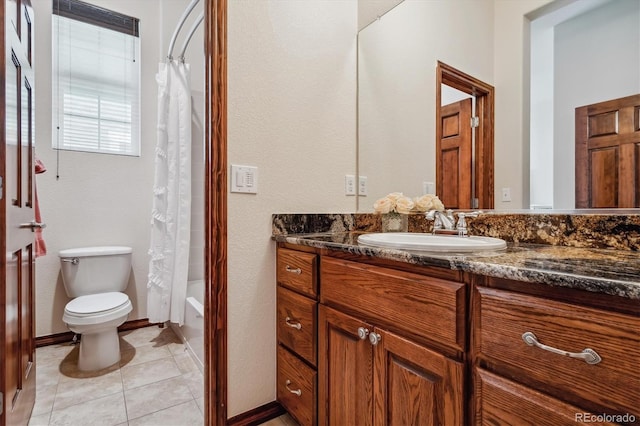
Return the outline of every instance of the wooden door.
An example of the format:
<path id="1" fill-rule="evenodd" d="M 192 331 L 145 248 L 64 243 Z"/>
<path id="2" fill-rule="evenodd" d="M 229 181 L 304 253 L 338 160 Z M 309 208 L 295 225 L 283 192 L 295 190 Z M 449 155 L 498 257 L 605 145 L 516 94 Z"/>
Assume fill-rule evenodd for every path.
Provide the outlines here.
<path id="1" fill-rule="evenodd" d="M 463 364 L 449 359 L 441 354 L 391 333 L 376 328 L 374 332 L 379 334 L 380 340 L 374 351 L 374 425 L 418 425 L 422 426 L 435 425 L 463 425 Z"/>
<path id="2" fill-rule="evenodd" d="M 358 334 L 359 327 L 368 332 L 373 328 L 364 322 L 320 304 L 319 309 L 319 341 L 318 364 L 319 368 L 318 417 L 320 425 L 357 425 L 366 426 L 372 424 L 372 395 L 373 347 L 366 337 L 363 341 Z"/>
<path id="3" fill-rule="evenodd" d="M 457 209 L 472 209 L 472 131 L 471 122 L 472 100 L 469 98 L 458 102 L 441 107 L 440 122 L 436 124 L 440 127 L 440 140 L 436 141 L 436 192 L 446 208 Z"/>
<path id="4" fill-rule="evenodd" d="M 35 249 L 32 223 L 35 219 L 33 183 L 34 169 L 34 90 L 32 43 L 33 10 L 29 0 L 4 0 L 2 4 L 3 9 L 4 59 L 4 113 L 0 115 L 4 131 L 0 144 L 3 159 L 1 167 L 3 179 L 1 206 L 2 239 L 5 251 L 1 265 L 5 285 L 0 295 L 2 303 L 0 309 L 0 333 L 2 340 L 1 374 L 2 410 L 0 424 L 13 425 L 27 424 L 32 410 L 35 398 L 35 356 L 34 333 L 34 273 Z"/>
<path id="5" fill-rule="evenodd" d="M 629 208 L 640 207 L 640 94 L 576 108 L 575 113 L 575 144 L 576 208 Z"/>

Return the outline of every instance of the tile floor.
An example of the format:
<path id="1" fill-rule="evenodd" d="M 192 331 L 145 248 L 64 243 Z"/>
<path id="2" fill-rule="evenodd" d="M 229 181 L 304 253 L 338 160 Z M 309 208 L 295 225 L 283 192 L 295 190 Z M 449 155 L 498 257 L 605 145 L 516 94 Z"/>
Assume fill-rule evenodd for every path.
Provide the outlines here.
<path id="1" fill-rule="evenodd" d="M 36 400 L 29 425 L 110 426 L 170 425 L 175 426 L 203 425 L 204 395 L 202 374 L 179 339 L 169 327 L 160 328 L 154 326 L 120 333 L 121 360 L 119 364 L 96 372 L 86 373 L 80 372 L 76 365 L 80 345 L 63 344 L 41 347 L 36 350 Z M 274 424 L 273 426 L 290 426 L 287 424 Z"/>
<path id="2" fill-rule="evenodd" d="M 290 415 L 286 414 L 279 417 L 273 419 L 267 422 L 262 424 L 262 426 L 299 426 L 299 425 Z"/>

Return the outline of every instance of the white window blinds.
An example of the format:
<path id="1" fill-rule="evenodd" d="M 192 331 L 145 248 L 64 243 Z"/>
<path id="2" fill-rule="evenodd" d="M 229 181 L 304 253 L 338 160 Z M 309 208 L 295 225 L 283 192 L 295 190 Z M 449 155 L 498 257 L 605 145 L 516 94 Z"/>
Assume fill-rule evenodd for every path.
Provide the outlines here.
<path id="1" fill-rule="evenodd" d="M 54 149 L 83 151 L 136 156 L 140 156 L 140 136 L 139 113 L 140 81 L 139 38 L 125 33 L 54 14 L 53 19 L 53 116 L 54 137 L 52 143 Z"/>

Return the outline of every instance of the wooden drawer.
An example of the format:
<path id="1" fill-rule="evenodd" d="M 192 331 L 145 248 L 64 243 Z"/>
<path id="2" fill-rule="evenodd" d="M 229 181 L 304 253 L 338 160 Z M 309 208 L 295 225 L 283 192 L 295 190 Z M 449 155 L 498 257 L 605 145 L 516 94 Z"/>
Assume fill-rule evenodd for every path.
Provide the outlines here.
<path id="1" fill-rule="evenodd" d="M 315 254 L 307 253 L 286 249 L 278 249 L 277 254 L 277 279 L 278 283 L 293 290 L 310 296 L 314 298 L 317 297 L 317 257 Z"/>
<path id="2" fill-rule="evenodd" d="M 640 351 L 640 318 L 496 289 L 478 288 L 479 318 L 474 327 L 474 350 L 492 369 L 568 402 L 597 411 L 601 410 L 607 413 L 630 413 L 640 418 L 640 370 L 637 365 Z M 583 360 L 557 354 L 525 343 L 522 335 L 527 332 L 532 332 L 541 344 L 573 353 L 581 353 L 586 347 L 593 350 L 602 358 L 598 364 L 589 364 Z"/>
<path id="3" fill-rule="evenodd" d="M 278 286 L 277 291 L 277 325 L 278 341 L 306 360 L 313 365 L 316 366 L 317 338 L 317 302 L 313 300 L 293 292 L 282 287 Z"/>
<path id="4" fill-rule="evenodd" d="M 488 372 L 479 368 L 475 375 L 476 414 L 475 425 L 525 425 L 548 426 L 574 426 L 589 419 L 589 424 L 608 425 L 613 423 L 591 422 L 594 415 L 544 394 Z"/>
<path id="5" fill-rule="evenodd" d="M 317 421 L 317 401 L 316 397 L 317 381 L 317 373 L 292 354 L 285 348 L 278 344 L 277 357 L 277 399 L 288 412 L 299 422 L 301 426 L 312 425 L 316 425 Z"/>
<path id="6" fill-rule="evenodd" d="M 402 334 L 421 337 L 430 341 L 435 341 L 460 351 L 465 351 L 465 284 L 416 274 L 338 259 L 321 257 L 321 301 L 332 306 L 336 306 L 347 312 L 363 315 L 365 320 L 371 321 L 392 331 L 397 331 Z"/>

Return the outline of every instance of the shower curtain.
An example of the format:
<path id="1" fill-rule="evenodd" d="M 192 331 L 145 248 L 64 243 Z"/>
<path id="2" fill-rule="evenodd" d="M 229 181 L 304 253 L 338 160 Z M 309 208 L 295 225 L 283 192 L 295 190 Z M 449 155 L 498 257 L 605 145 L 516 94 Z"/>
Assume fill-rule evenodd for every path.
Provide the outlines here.
<path id="1" fill-rule="evenodd" d="M 191 106 L 189 65 L 179 61 L 169 60 L 165 63 L 160 63 L 156 78 L 158 85 L 158 120 L 152 217 L 151 222 L 150 260 L 147 290 L 147 311 L 151 323 L 170 321 L 182 325 L 184 321 L 184 314 L 188 273 L 190 237 L 191 173 Z"/>

